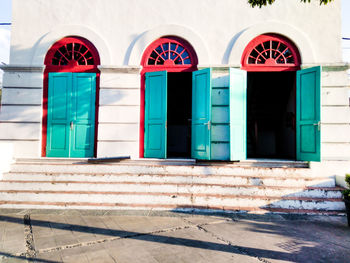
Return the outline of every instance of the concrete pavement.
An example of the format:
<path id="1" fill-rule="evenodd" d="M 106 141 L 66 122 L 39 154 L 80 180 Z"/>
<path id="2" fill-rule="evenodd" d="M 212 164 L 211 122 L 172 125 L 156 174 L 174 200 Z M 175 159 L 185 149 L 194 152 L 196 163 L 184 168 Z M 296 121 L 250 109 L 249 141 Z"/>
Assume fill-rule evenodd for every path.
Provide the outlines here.
<path id="1" fill-rule="evenodd" d="M 317 216 L 270 214 L 259 215 L 249 214 L 194 214 L 148 211 L 101 211 L 53 210 L 18 210 L 2 209 L 0 213 L 0 262 L 121 262 L 173 263 L 186 262 L 313 262 L 350 262 L 350 229 L 347 225 L 346 217 L 338 216 Z"/>

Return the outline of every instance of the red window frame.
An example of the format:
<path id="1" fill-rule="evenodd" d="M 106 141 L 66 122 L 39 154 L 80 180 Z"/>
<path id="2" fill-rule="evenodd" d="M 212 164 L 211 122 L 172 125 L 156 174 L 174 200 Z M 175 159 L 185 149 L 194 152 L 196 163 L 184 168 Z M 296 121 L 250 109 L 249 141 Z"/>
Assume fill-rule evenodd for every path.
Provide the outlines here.
<path id="1" fill-rule="evenodd" d="M 44 63 L 45 65 L 44 75 L 43 92 L 43 105 L 42 128 L 42 157 L 46 156 L 47 125 L 48 89 L 48 74 L 52 72 L 60 72 L 83 73 L 96 73 L 96 93 L 95 116 L 95 128 L 94 151 L 94 157 L 97 153 L 98 117 L 98 113 L 100 81 L 100 72 L 97 66 L 100 65 L 100 59 L 98 51 L 92 43 L 86 39 L 81 37 L 74 36 L 70 36 L 62 39 L 54 43 L 48 51 L 45 57 Z M 57 50 L 61 47 L 71 43 L 77 43 L 82 45 L 86 47 L 91 53 L 93 57 L 94 65 L 79 65 L 73 61 L 67 65 L 52 65 L 52 61 L 54 57 Z"/>
<path id="2" fill-rule="evenodd" d="M 139 130 L 140 137 L 139 154 L 140 158 L 144 158 L 144 133 L 145 111 L 145 73 L 150 72 L 158 71 L 177 72 L 192 72 L 197 70 L 198 59 L 196 54 L 193 48 L 190 43 L 183 39 L 178 37 L 172 36 L 165 36 L 156 40 L 150 44 L 144 52 L 141 61 L 141 66 L 143 67 L 141 73 L 141 85 L 140 108 L 140 132 Z M 190 60 L 191 64 L 174 64 L 169 61 L 164 63 L 164 65 L 149 65 L 148 61 L 153 51 L 159 46 L 166 43 L 173 43 L 177 45 L 181 45 L 185 49 L 189 55 Z"/>
<path id="3" fill-rule="evenodd" d="M 274 71 L 276 72 L 281 71 L 295 71 L 300 69 L 301 61 L 300 55 L 298 50 L 294 43 L 288 39 L 282 36 L 275 34 L 264 34 L 255 38 L 248 44 L 243 53 L 241 61 L 242 69 L 249 71 L 255 72 L 264 71 Z M 293 56 L 293 63 L 276 63 L 276 60 L 272 58 L 267 59 L 264 64 L 257 64 L 249 63 L 249 58 L 254 50 L 257 51 L 256 47 L 260 46 L 269 40 L 272 44 L 272 41 L 277 42 L 284 45 L 289 52 L 289 56 Z M 269 48 L 260 53 L 270 52 Z M 273 51 L 272 49 L 271 54 L 279 51 Z M 283 56 L 282 51 L 279 56 Z"/>

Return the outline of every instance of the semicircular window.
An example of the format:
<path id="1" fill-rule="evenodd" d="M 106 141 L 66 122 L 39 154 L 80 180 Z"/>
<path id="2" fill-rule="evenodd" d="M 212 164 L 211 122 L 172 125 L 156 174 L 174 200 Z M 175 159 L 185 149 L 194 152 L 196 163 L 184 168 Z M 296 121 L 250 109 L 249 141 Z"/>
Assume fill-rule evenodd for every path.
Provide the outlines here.
<path id="1" fill-rule="evenodd" d="M 186 49 L 185 47 L 180 44 L 173 42 L 166 42 L 159 45 L 154 49 L 153 50 L 148 58 L 147 65 L 164 65 L 168 66 L 173 65 L 188 65 L 192 64 L 191 58 L 189 53 Z"/>
<path id="2" fill-rule="evenodd" d="M 76 43 L 72 42 L 64 45 L 58 48 L 55 53 L 52 59 L 52 65 L 58 66 L 75 65 L 94 65 L 94 59 L 92 54 L 90 50 L 84 45 L 80 43 Z"/>
<path id="3" fill-rule="evenodd" d="M 290 48 L 285 44 L 280 41 L 274 40 L 269 40 L 260 43 L 253 48 L 249 55 L 248 60 L 248 64 L 295 64 L 296 60 Z"/>

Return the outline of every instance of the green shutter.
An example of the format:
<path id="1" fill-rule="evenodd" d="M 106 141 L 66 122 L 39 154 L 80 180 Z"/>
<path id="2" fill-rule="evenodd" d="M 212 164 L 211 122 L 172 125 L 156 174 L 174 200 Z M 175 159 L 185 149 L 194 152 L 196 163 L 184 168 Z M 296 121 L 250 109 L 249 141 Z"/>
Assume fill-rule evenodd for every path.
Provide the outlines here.
<path id="1" fill-rule="evenodd" d="M 245 160 L 247 156 L 246 136 L 247 114 L 247 75 L 246 71 L 230 68 L 230 121 L 230 160 Z"/>
<path id="2" fill-rule="evenodd" d="M 211 137 L 211 91 L 212 87 L 211 82 L 211 69 L 206 69 L 200 70 L 192 73 L 192 143 L 191 152 L 192 158 L 198 159 L 209 160 L 211 155 L 210 143 Z"/>
<path id="3" fill-rule="evenodd" d="M 166 139 L 167 133 L 166 129 L 167 113 L 167 71 L 161 71 L 159 72 L 150 72 L 145 74 L 146 81 L 145 84 L 145 142 L 144 157 L 147 158 L 166 158 Z"/>
<path id="4" fill-rule="evenodd" d="M 320 121 L 321 109 L 320 98 L 321 86 L 320 82 L 321 72 L 321 67 L 315 67 L 306 69 L 297 72 L 296 95 L 296 150 L 297 160 L 306 161 L 320 161 L 321 157 Z"/>

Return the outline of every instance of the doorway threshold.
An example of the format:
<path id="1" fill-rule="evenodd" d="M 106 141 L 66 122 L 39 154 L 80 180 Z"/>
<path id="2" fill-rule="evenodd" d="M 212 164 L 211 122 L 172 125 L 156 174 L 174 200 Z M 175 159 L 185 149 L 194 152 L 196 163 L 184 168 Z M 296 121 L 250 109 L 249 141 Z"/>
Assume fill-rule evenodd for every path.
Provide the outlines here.
<path id="1" fill-rule="evenodd" d="M 287 159 L 278 159 L 252 158 L 248 158 L 250 159 L 239 161 L 204 161 L 198 160 L 195 165 L 212 166 L 219 166 L 240 167 L 245 167 L 278 168 L 309 168 L 309 164 L 308 162 L 298 161 Z"/>
<path id="2" fill-rule="evenodd" d="M 154 164 L 163 165 L 194 165 L 196 164 L 196 160 L 195 159 L 179 158 L 157 159 L 159 158 L 138 158 L 140 159 L 135 159 L 128 161 L 130 162 L 134 161 L 138 163 Z"/>
<path id="3" fill-rule="evenodd" d="M 236 163 L 239 165 L 246 166 L 267 167 L 279 167 L 284 168 L 282 167 L 291 168 L 309 168 L 309 163 L 304 161 L 299 161 L 288 159 L 279 159 L 259 158 L 249 158 L 246 160 L 244 160 Z"/>

